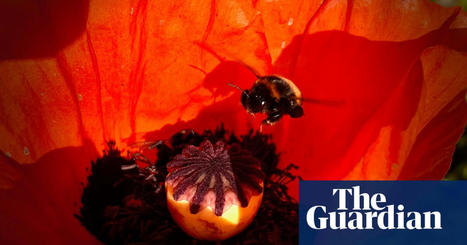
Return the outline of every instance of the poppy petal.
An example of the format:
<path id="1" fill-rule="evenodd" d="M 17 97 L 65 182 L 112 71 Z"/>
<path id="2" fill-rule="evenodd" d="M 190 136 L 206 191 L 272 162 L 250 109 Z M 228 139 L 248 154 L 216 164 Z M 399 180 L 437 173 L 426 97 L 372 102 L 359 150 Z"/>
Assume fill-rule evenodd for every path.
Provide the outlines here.
<path id="1" fill-rule="evenodd" d="M 3 224 L 0 233 L 2 244 L 32 244 L 36 243 L 57 244 L 100 244 L 80 223 L 73 215 L 79 211 L 78 201 L 81 195 L 83 187 L 81 182 L 88 174 L 82 166 L 89 164 L 90 159 L 97 157 L 91 145 L 81 147 L 68 147 L 55 150 L 46 154 L 33 164 L 21 165 L 13 160 L 3 157 L 0 161 L 2 167 L 6 165 L 20 173 L 15 176 L 14 185 L 6 189 L 0 189 L 0 199 L 3 200 L 0 206 L 0 216 Z"/>
<path id="2" fill-rule="evenodd" d="M 322 105 L 304 105 L 305 115 L 302 119 L 287 121 L 272 131 L 281 139 L 277 142 L 288 142 L 280 147 L 284 161 L 301 163 L 301 173 L 305 179 L 409 179 L 422 169 L 406 159 L 411 150 L 420 151 L 420 141 L 426 137 L 419 135 L 429 122 L 431 131 L 440 133 L 443 129 L 451 128 L 450 139 L 441 141 L 443 145 L 425 152 L 425 158 L 438 167 L 423 173 L 426 178 L 440 177 L 447 171 L 456 141 L 462 133 L 466 118 L 444 113 L 440 109 L 451 103 L 457 105 L 457 112 L 465 112 L 465 102 L 460 94 L 465 94 L 467 78 L 458 70 L 466 64 L 465 54 L 466 46 L 459 44 L 467 41 L 464 22 L 466 14 L 458 9 L 441 9 L 430 3 L 420 14 L 429 14 L 440 17 L 432 20 L 421 33 L 404 33 L 405 28 L 396 36 L 380 36 L 396 32 L 389 26 L 378 26 L 377 33 L 372 33 L 373 22 L 368 22 L 351 32 L 353 25 L 346 29 L 344 24 L 336 26 L 332 20 L 324 31 L 314 23 L 309 24 L 309 34 L 297 35 L 282 52 L 275 64 L 275 69 L 281 74 L 288 74 L 302 90 L 304 96 L 325 100 L 345 101 L 341 107 L 329 107 Z M 351 19 L 368 18 L 361 6 L 352 5 L 351 18 L 326 17 L 334 14 L 342 17 L 338 11 L 329 11 L 326 4 L 317 9 L 321 21 L 328 19 L 352 23 Z M 388 2 L 378 2 L 385 5 L 376 9 L 394 14 L 395 19 L 406 19 L 416 14 L 413 9 L 401 8 Z M 443 114 L 446 125 L 435 124 Z M 335 8 L 341 9 L 330 2 L 322 1 Z M 417 147 L 411 147 L 417 139 Z M 432 113 L 424 113 L 430 108 Z M 405 174 L 400 176 L 402 168 Z"/>
<path id="3" fill-rule="evenodd" d="M 77 1 L 65 8 L 56 1 L 47 1 L 51 15 L 44 14 L 44 6 L 31 6 L 29 1 L 21 1 L 22 5 L 2 5 L 3 17 L 32 32 L 31 36 L 15 33 L 13 28 L 3 28 L 10 41 L 0 43 L 0 117 L 0 148 L 5 155 L 0 161 L 0 184 L 2 200 L 10 200 L 0 206 L 1 221 L 11 226 L 0 230 L 2 239 L 27 243 L 39 238 L 52 243 L 63 243 L 72 238 L 79 243 L 95 242 L 73 216 L 74 203 L 79 200 L 80 182 L 85 180 L 85 168 L 104 149 L 106 140 L 115 139 L 120 146 L 139 140 L 164 139 L 184 127 L 199 130 L 216 127 L 220 121 L 237 133 L 245 132 L 251 125 L 251 119 L 241 106 L 238 92 L 225 84 L 232 81 L 242 88 L 248 88 L 256 78 L 251 70 L 260 74 L 277 73 L 292 79 L 308 98 L 344 102 L 341 106 L 304 104 L 305 116 L 297 119 L 284 118 L 272 127 L 265 126 L 263 131 L 272 133 L 282 155 L 282 164 L 295 163 L 300 165 L 300 174 L 306 179 L 434 179 L 442 177 L 448 168 L 454 146 L 467 120 L 465 97 L 467 77 L 461 68 L 466 66 L 467 15 L 456 8 L 446 9 L 428 1 L 405 1 L 398 3 L 390 1 L 242 1 L 180 2 L 138 0 L 134 1 Z M 30 17 L 46 27 L 35 29 L 16 16 Z M 18 233 L 22 229 L 33 231 L 34 237 Z"/>

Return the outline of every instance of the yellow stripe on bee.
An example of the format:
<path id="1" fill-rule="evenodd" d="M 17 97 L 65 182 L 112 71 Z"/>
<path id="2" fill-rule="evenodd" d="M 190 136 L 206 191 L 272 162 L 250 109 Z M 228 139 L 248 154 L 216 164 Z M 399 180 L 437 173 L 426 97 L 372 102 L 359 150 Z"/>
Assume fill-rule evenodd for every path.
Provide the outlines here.
<path id="1" fill-rule="evenodd" d="M 301 105 L 303 101 L 302 100 L 302 96 L 301 92 L 295 84 L 290 80 L 281 76 L 277 75 L 272 75 L 281 79 L 287 83 L 290 87 L 293 92 L 294 93 L 297 100 L 298 105 Z M 275 86 L 273 86 L 273 84 L 265 79 L 260 78 L 260 79 L 257 80 L 256 83 L 261 83 L 267 86 L 271 92 L 273 97 L 277 99 L 278 100 L 280 100 L 281 96 L 281 95 L 277 90 Z"/>
<path id="2" fill-rule="evenodd" d="M 261 78 L 257 80 L 256 83 L 261 83 L 265 85 L 271 92 L 272 93 L 272 97 L 278 100 L 280 100 L 281 97 L 277 90 L 272 84 L 265 79 Z"/>
<path id="3" fill-rule="evenodd" d="M 301 92 L 295 84 L 290 80 L 281 76 L 275 75 L 275 76 L 279 77 L 288 83 L 291 88 L 296 96 L 298 100 L 302 101 L 301 100 L 302 96 Z"/>

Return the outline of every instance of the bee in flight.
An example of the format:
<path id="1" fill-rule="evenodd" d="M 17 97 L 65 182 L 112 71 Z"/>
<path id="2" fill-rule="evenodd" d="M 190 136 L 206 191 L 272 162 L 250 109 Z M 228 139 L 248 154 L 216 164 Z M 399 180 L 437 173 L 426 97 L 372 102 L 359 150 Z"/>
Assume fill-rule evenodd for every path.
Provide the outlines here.
<path id="1" fill-rule="evenodd" d="M 278 75 L 269 75 L 265 76 L 257 76 L 257 79 L 251 88 L 244 90 L 232 83 L 227 84 L 241 91 L 241 103 L 248 113 L 252 114 L 261 113 L 265 113 L 268 117 L 261 123 L 272 125 L 280 120 L 283 115 L 288 115 L 293 118 L 298 118 L 304 115 L 302 105 L 303 101 L 322 104 L 335 105 L 340 104 L 343 102 L 323 101 L 312 99 L 304 99 L 301 92 L 295 84 L 290 80 Z"/>

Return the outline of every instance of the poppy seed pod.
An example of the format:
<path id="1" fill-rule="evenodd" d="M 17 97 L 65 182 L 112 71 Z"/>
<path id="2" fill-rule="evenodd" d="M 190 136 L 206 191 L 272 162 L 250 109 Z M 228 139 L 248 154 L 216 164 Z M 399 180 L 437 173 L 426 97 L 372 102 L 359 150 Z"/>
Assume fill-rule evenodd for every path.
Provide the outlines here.
<path id="1" fill-rule="evenodd" d="M 224 142 L 218 141 L 214 145 L 207 139 L 198 147 L 189 145 L 167 165 L 169 173 L 165 183 L 167 194 L 167 205 L 175 221 L 189 234 L 197 239 L 208 240 L 224 240 L 242 231 L 253 219 L 261 203 L 263 192 L 263 184 L 264 174 L 261 170 L 261 162 L 257 159 L 246 149 L 242 149 L 239 144 L 235 144 L 227 149 Z"/>
<path id="2" fill-rule="evenodd" d="M 263 76 L 276 74 L 291 80 L 305 98 L 345 102 L 338 106 L 329 107 L 316 104 L 302 103 L 303 116 L 296 118 L 284 117 L 272 126 L 263 125 L 263 133 L 272 135 L 277 152 L 281 152 L 280 169 L 292 162 L 300 167 L 298 173 L 304 180 L 390 180 L 441 179 L 449 168 L 455 146 L 467 122 L 466 84 L 467 48 L 467 13 L 459 8 L 445 8 L 427 0 L 390 1 L 360 0 L 196 1 L 67 1 L 49 0 L 36 4 L 33 0 L 0 2 L 3 20 L 0 26 L 0 66 L 0 201 L 0 220 L 7 225 L 0 229 L 0 243 L 34 244 L 38 241 L 49 244 L 94 244 L 99 243 L 72 214 L 77 213 L 90 162 L 100 158 L 108 140 L 114 140 L 119 149 L 126 149 L 129 143 L 139 140 L 151 141 L 169 138 L 174 133 L 187 128 L 202 132 L 224 123 L 225 128 L 240 135 L 258 127 L 242 105 L 240 95 L 226 83 L 233 83 L 242 88 L 251 88 L 257 79 L 246 66 L 251 67 Z M 288 193 L 298 198 L 298 185 L 291 183 Z"/>

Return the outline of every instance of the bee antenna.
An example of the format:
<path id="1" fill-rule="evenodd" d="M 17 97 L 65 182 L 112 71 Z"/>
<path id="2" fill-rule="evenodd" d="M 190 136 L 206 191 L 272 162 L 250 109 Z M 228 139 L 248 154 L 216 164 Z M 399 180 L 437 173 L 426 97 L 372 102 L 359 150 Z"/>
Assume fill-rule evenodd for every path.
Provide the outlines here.
<path id="1" fill-rule="evenodd" d="M 250 66 L 243 62 L 238 60 L 235 61 L 237 62 L 244 66 L 245 67 L 258 78 L 258 79 L 262 77 L 263 76 L 260 76 L 258 72 Z"/>
<path id="2" fill-rule="evenodd" d="M 257 74 L 259 73 L 251 67 L 245 64 L 244 64 L 249 71 L 250 69 L 250 73 L 251 71 L 258 79 L 262 77 L 261 76 Z"/>
<path id="3" fill-rule="evenodd" d="M 228 85 L 239 90 L 240 91 L 242 92 L 245 91 L 238 86 L 232 83 L 227 83 L 227 85 Z"/>

